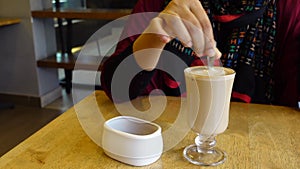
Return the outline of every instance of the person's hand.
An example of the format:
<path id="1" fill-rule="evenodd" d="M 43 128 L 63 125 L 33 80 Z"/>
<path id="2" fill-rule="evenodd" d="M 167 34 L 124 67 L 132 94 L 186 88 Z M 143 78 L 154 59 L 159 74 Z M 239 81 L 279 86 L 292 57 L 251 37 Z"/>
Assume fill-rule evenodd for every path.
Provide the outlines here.
<path id="1" fill-rule="evenodd" d="M 147 28 L 144 33 L 156 34 L 160 39 L 164 43 L 168 43 L 171 39 L 176 38 L 180 40 L 186 47 L 191 47 L 198 56 L 213 56 L 216 58 L 220 58 L 221 55 L 220 51 L 216 48 L 216 44 L 213 36 L 213 32 L 211 24 L 206 13 L 201 4 L 199 0 L 172 0 L 162 12 L 156 17 L 152 20 Z"/>

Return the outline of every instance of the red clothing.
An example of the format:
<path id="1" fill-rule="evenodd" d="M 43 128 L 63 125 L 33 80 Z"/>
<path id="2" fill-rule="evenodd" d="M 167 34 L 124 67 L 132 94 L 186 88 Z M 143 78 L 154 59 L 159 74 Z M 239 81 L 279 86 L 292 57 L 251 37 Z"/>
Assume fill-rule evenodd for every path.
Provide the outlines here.
<path id="1" fill-rule="evenodd" d="M 275 73 L 275 100 L 277 104 L 296 107 L 298 101 L 300 101 L 300 78 L 300 42 L 300 0 L 279 0 L 277 3 L 278 14 L 277 39 L 277 47 Z"/>
<path id="2" fill-rule="evenodd" d="M 300 0 L 279 0 L 278 5 L 278 18 L 277 53 L 276 63 L 275 72 L 275 82 L 276 104 L 295 106 L 299 97 L 299 71 L 300 41 Z M 101 78 L 101 84 L 103 89 L 110 98 L 112 98 L 111 89 L 112 76 L 113 76 L 119 64 L 128 56 L 132 54 L 132 44 L 147 26 L 151 19 L 156 16 L 150 17 L 146 16 L 138 17 L 129 20 L 121 37 L 121 41 L 117 44 L 117 49 L 113 55 L 108 59 L 104 65 Z M 165 73 L 158 70 L 159 71 L 148 72 L 144 71 L 139 74 L 132 80 L 130 90 L 129 88 L 130 100 L 140 95 L 149 94 L 154 89 L 160 89 L 164 91 L 166 95 L 180 95 L 182 91 L 178 91 L 177 87 L 179 84 L 182 88 L 183 80 L 177 82 Z M 189 66 L 201 65 L 203 63 L 198 59 L 193 58 L 189 50 L 180 46 L 180 44 L 174 42 L 175 46 L 171 43 L 166 46 L 167 50 L 171 51 L 183 60 Z M 163 10 L 165 0 L 156 0 L 152 1 L 146 0 L 139 0 L 132 13 L 151 12 L 159 12 Z M 247 94 L 252 87 L 251 86 L 242 92 L 233 91 L 233 98 L 238 98 L 246 102 L 250 102 L 251 97 Z M 236 76 L 236 78 L 248 78 L 247 74 L 254 74 L 245 69 L 244 74 L 239 72 L 241 77 Z M 125 96 L 129 94 L 125 92 L 123 97 L 121 95 L 120 100 L 128 99 Z M 132 67 L 139 67 L 132 60 Z M 184 53 L 176 53 L 178 49 Z M 224 20 L 224 16 L 220 18 L 221 14 L 218 19 Z M 178 71 L 183 72 L 182 66 Z M 260 85 L 263 83 L 256 83 L 256 85 Z M 120 89 L 121 93 L 124 89 Z M 237 15 L 238 17 L 242 15 Z M 249 84 L 243 83 L 245 85 Z"/>
<path id="3" fill-rule="evenodd" d="M 146 17 L 137 17 L 129 18 L 129 19 L 126 24 L 123 32 L 120 39 L 128 38 L 118 43 L 116 50 L 112 57 L 116 56 L 120 54 L 131 44 L 137 39 L 138 35 L 135 34 L 138 33 L 142 33 L 148 25 L 150 21 L 153 18 L 149 18 L 149 16 L 144 16 Z M 132 14 L 147 12 L 159 12 L 163 10 L 164 6 L 164 1 L 162 0 L 149 1 L 145 0 L 138 0 L 136 5 L 135 6 L 132 11 Z M 135 35 L 136 36 L 131 36 L 131 35 Z"/>
<path id="4" fill-rule="evenodd" d="M 130 17 L 126 24 L 121 36 L 120 41 L 117 45 L 116 51 L 113 54 L 105 63 L 101 74 L 101 86 L 108 96 L 115 101 L 126 101 L 127 99 L 128 92 L 115 97 L 113 96 L 112 91 L 112 78 L 117 68 L 121 62 L 125 60 L 128 56 L 132 54 L 132 45 L 137 38 L 145 29 L 153 17 L 164 9 L 164 0 L 156 0 L 152 1 L 146 0 L 139 0 L 133 9 L 132 14 L 136 14 L 140 16 L 134 16 Z M 160 89 L 164 91 L 166 86 L 164 83 L 165 82 L 163 73 L 158 71 L 148 72 L 144 71 L 140 73 L 132 80 L 129 91 L 129 98 L 132 99 L 140 95 L 145 95 L 150 93 L 154 89 Z M 134 66 L 134 69 L 138 69 L 138 65 L 134 64 L 128 66 L 129 69 Z M 157 12 L 152 15 L 147 12 Z M 146 12 L 147 14 L 138 14 Z M 128 88 L 123 89 L 128 91 Z M 121 84 L 120 87 L 124 87 Z"/>

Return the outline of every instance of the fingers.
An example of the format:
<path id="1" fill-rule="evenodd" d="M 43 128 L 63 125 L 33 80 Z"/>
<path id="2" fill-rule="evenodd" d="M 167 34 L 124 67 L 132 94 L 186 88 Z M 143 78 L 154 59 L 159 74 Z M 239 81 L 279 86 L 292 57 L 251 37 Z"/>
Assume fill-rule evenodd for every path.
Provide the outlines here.
<path id="1" fill-rule="evenodd" d="M 199 0 L 172 0 L 165 9 L 166 10 L 162 11 L 158 17 L 161 18 L 163 26 L 162 26 L 168 35 L 172 38 L 178 38 L 184 45 L 188 47 L 192 47 L 195 52 L 200 56 L 206 55 L 213 56 L 217 54 L 215 50 L 216 50 L 212 27 L 209 19 L 204 9 L 201 4 Z"/>
<path id="2" fill-rule="evenodd" d="M 212 56 L 216 56 L 218 59 L 221 55 L 220 51 L 216 47 L 216 45 L 214 40 L 212 27 L 209 19 L 206 13 L 199 0 L 172 0 L 164 10 L 157 17 L 153 19 L 148 27 L 145 32 L 148 33 L 153 33 L 158 35 L 163 43 L 168 43 L 172 38 L 177 38 L 187 47 L 191 47 L 195 52 L 198 56 L 206 56 L 204 55 Z"/>
<path id="3" fill-rule="evenodd" d="M 219 48 L 214 48 L 215 52 L 215 55 L 212 55 L 216 58 L 214 59 L 220 59 L 222 55 L 222 53 L 217 49 Z"/>
<path id="4" fill-rule="evenodd" d="M 209 19 L 205 11 L 200 2 L 201 1 L 193 1 L 194 3 L 190 7 L 191 12 L 192 12 L 199 22 L 201 27 L 200 29 L 202 30 L 204 35 L 205 35 L 206 45 L 209 45 L 205 48 L 214 48 L 215 44 L 214 43 L 214 39 L 212 27 Z"/>
<path id="5" fill-rule="evenodd" d="M 197 27 L 193 24 L 189 23 L 186 23 L 187 27 L 188 30 L 191 36 L 192 40 L 192 47 L 194 51 L 195 52 L 199 55 L 197 56 L 203 56 L 205 52 L 205 48 L 206 44 L 205 46 L 206 41 L 205 40 L 205 36 L 202 31 L 202 30 Z"/>
<path id="6" fill-rule="evenodd" d="M 149 25 L 144 32 L 145 33 L 154 34 L 160 38 L 161 42 L 165 43 L 165 44 L 171 41 L 171 38 L 168 32 L 164 29 L 163 24 L 164 26 L 163 21 L 161 18 L 157 17 L 153 19 L 152 20 Z"/>
<path id="7" fill-rule="evenodd" d="M 162 13 L 158 16 L 163 20 L 163 28 L 164 28 L 166 32 L 168 32 L 169 37 L 179 39 L 185 46 L 192 47 L 192 37 L 189 35 L 191 35 L 188 30 L 185 24 L 181 18 L 177 16 L 172 15 L 170 14 Z"/>
<path id="8" fill-rule="evenodd" d="M 204 35 L 204 33 L 201 28 L 201 24 L 198 20 L 193 13 L 191 13 L 189 9 L 183 9 L 186 10 L 185 18 L 182 19 L 183 23 L 184 23 L 187 30 L 191 38 L 192 43 L 192 47 L 196 53 L 200 56 L 204 54 L 205 52 L 206 35 Z"/>

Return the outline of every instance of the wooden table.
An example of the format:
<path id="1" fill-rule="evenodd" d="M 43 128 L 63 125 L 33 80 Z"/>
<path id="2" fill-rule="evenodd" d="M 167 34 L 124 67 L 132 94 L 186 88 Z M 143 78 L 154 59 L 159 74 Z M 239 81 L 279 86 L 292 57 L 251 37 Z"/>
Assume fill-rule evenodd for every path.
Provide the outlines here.
<path id="1" fill-rule="evenodd" d="M 110 100 L 101 91 L 97 91 L 87 97 L 53 121 L 0 158 L 0 168 L 10 169 L 8 168 L 24 168 L 89 168 L 133 168 L 133 167 L 114 160 L 105 155 L 102 148 L 90 139 L 84 131 L 81 126 L 76 115 L 75 108 L 78 116 L 85 120 L 90 121 L 90 128 L 94 135 L 99 138 L 101 132 L 96 130 L 101 129 L 103 121 L 99 121 L 91 116 L 100 110 L 105 120 L 111 118 L 119 114 Z M 228 153 L 228 158 L 225 163 L 214 168 L 239 169 L 265 169 L 272 168 L 293 169 L 300 168 L 299 158 L 300 156 L 300 132 L 299 128 L 300 120 L 300 112 L 296 109 L 285 107 L 267 105 L 236 103 L 231 103 L 229 128 L 225 132 L 217 137 L 217 145 Z M 189 132 L 180 143 L 171 149 L 163 153 L 162 157 L 156 162 L 151 165 L 139 168 L 205 168 L 193 165 L 189 163 L 183 158 L 182 153 L 184 147 L 192 143 L 195 137 L 195 133 Z M 180 98 L 168 97 L 168 103 L 164 112 L 155 122 L 161 125 L 164 131 L 173 124 L 180 106 Z M 150 108 L 147 99 L 140 99 L 133 102 L 136 108 Z"/>

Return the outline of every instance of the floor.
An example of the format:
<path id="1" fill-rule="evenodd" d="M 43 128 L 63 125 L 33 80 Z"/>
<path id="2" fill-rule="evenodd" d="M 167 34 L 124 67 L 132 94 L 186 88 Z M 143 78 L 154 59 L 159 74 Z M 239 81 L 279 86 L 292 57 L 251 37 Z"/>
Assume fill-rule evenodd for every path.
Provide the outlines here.
<path id="1" fill-rule="evenodd" d="M 62 92 L 62 97 L 50 104 L 45 107 L 46 108 L 29 107 L 18 105 L 13 105 L 16 106 L 12 109 L 0 109 L 0 157 L 14 147 L 34 133 L 51 121 L 58 116 L 64 112 L 72 106 L 73 106 L 73 99 L 71 94 L 66 94 L 65 89 Z M 83 35 L 80 31 L 82 38 L 75 37 L 79 41 L 74 41 L 73 44 L 75 47 L 77 44 L 82 44 L 86 39 L 84 38 L 91 36 L 90 33 L 94 31 L 91 27 L 95 28 L 104 23 L 92 22 L 85 22 L 80 25 L 84 28 L 89 27 L 89 31 L 85 30 Z M 122 29 L 116 28 L 112 30 L 112 35 L 105 37 L 105 41 L 110 49 L 118 38 L 120 33 Z M 59 69 L 58 71 L 60 80 L 64 75 L 63 70 Z M 108 49 L 101 49 L 103 52 L 108 51 Z M 73 35 L 79 35 L 74 32 Z M 82 30 L 81 28 L 77 30 Z"/>
<path id="2" fill-rule="evenodd" d="M 0 157 L 14 147 L 31 135 L 51 121 L 58 116 L 64 112 L 73 105 L 72 98 L 71 94 L 67 94 L 63 89 L 62 92 L 62 97 L 56 100 L 52 103 L 48 105 L 44 108 L 41 108 L 30 106 L 14 105 L 14 109 L 1 109 L 0 112 Z"/>

